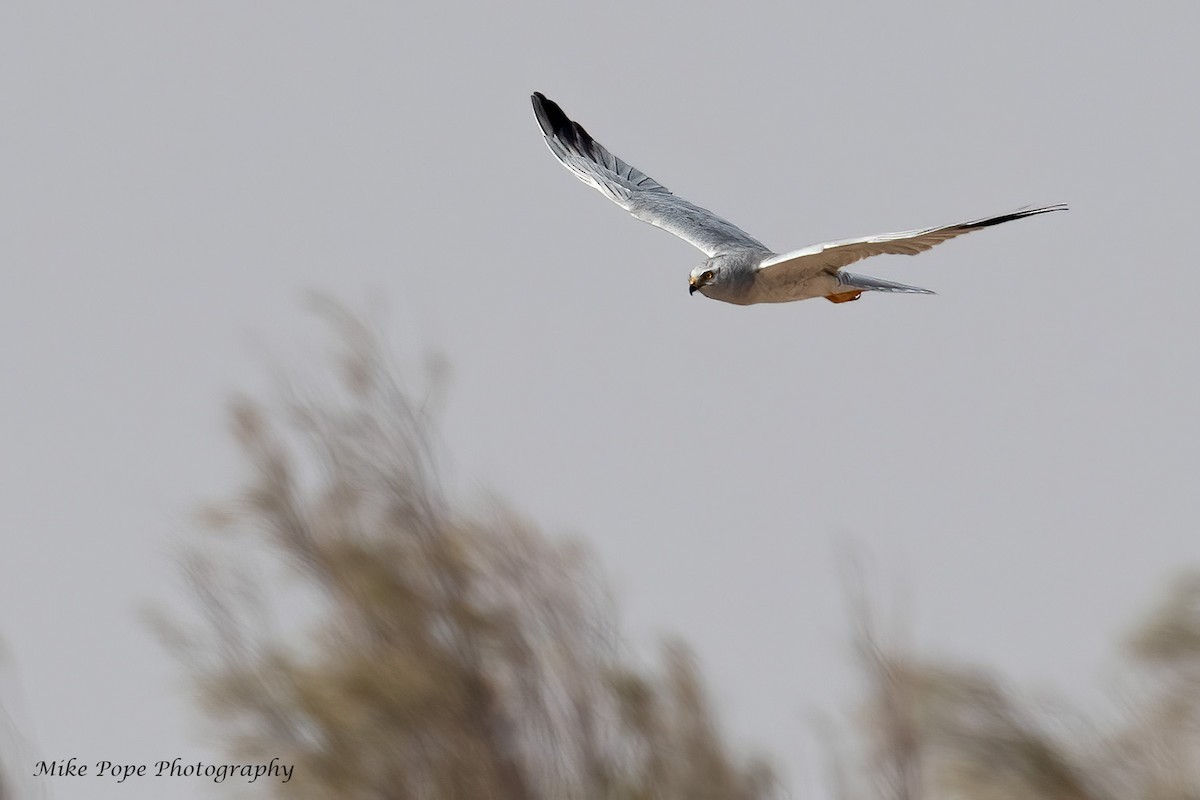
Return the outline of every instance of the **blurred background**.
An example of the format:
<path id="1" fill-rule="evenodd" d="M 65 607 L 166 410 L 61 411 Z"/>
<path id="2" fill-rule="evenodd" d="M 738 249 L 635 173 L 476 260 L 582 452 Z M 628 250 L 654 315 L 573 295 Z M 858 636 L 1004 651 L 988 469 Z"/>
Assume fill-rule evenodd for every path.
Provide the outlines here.
<path id="1" fill-rule="evenodd" d="M 426 755 L 421 768 L 465 775 L 452 796 L 575 796 L 599 784 L 627 796 L 700 796 L 652 754 L 667 751 L 718 767 L 702 783 L 730 796 L 957 791 L 982 774 L 975 796 L 1027 796 L 940 742 L 966 740 L 959 723 L 1030 756 L 996 761 L 1012 776 L 1044 764 L 1060 794 L 1173 797 L 1196 791 L 1186 692 L 1195 599 L 1182 572 L 1196 561 L 1196 273 L 1184 237 L 1197 208 L 1196 7 L 1186 4 L 930 4 L 918 12 L 880 3 L 698 9 L 688 4 L 521 7 L 110 2 L 106 4 L 8 3 L 1 8 L 0 253 L 9 283 L 0 296 L 0 451 L 0 625 L 9 664 L 0 698 L 29 762 L 244 759 L 271 747 L 309 758 L 307 796 L 383 796 L 377 786 L 352 795 L 331 765 L 400 785 L 361 744 L 362 718 L 318 717 L 334 674 L 339 654 L 402 650 L 428 625 L 438 632 L 428 658 L 454 653 L 459 693 L 421 707 L 488 709 L 513 729 L 442 729 L 441 752 L 483 752 L 496 741 L 506 755 L 473 772 Z M 544 148 L 527 101 L 543 90 L 608 147 L 682 196 L 726 216 L 774 248 L 949 222 L 1035 203 L 1070 202 L 1072 211 L 980 232 L 913 259 L 876 259 L 866 273 L 936 289 L 940 295 L 740 309 L 685 295 L 686 273 L 703 258 L 683 242 L 632 219 L 565 173 Z M 25 783 L 57 798 L 162 797 L 163 782 L 57 778 Z M 344 589 L 443 575 L 406 617 L 375 619 L 397 597 Z M 1092 767 L 1113 741 L 1157 742 L 1134 719 L 1167 738 L 1119 779 Z M 342 299 L 332 337 L 315 326 L 303 298 L 310 289 Z M 398 391 L 327 368 L 377 347 L 396 356 L 365 362 Z M 359 448 L 364 417 L 416 451 Z M 513 721 L 520 692 L 550 692 L 557 711 Z M 204 780 L 172 779 L 165 790 L 182 799 L 232 792 Z M 327 537 L 288 539 L 276 498 Z M 415 492 L 418 523 L 389 517 L 397 485 Z M 625 714 L 629 699 L 656 697 L 670 725 Z M 289 493 L 250 492 L 279 470 L 291 464 Z M 487 642 L 525 642 L 520 652 L 470 653 Z M 592 730 L 598 740 L 568 749 L 564 730 Z M 272 693 L 246 676 L 274 675 L 292 690 Z M 572 633 L 571 661 L 542 662 Z M 593 725 L 569 728 L 564 697 Z M 331 730 L 347 730 L 343 749 L 325 750 Z M 547 621 L 569 599 L 579 614 Z M 279 786 L 237 787 L 263 797 Z"/>

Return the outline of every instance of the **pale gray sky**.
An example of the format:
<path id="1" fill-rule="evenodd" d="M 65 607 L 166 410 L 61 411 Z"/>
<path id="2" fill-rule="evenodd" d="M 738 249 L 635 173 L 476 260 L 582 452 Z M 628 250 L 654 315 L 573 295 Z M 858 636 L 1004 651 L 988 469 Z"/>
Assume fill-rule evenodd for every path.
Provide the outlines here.
<path id="1" fill-rule="evenodd" d="M 286 353 L 323 339 L 299 302 L 303 289 L 327 290 L 353 304 L 380 296 L 400 349 L 442 348 L 454 367 L 444 434 L 456 486 L 497 492 L 551 530 L 583 536 L 601 557 L 636 645 L 674 631 L 696 645 L 723 715 L 744 744 L 772 755 L 798 794 L 818 786 L 821 763 L 810 737 L 810 712 L 835 708 L 852 694 L 834 543 L 848 533 L 876 558 L 877 572 L 907 600 L 921 646 L 1000 667 L 1016 679 L 1088 700 L 1103 695 L 1114 643 L 1175 569 L 1197 561 L 1198 270 L 1190 241 L 1199 210 L 1196 3 L 893 3 L 561 4 L 295 3 L 279 2 L 8 2 L 0 6 L 0 255 L 7 286 L 0 294 L 0 532 L 0 633 L 18 667 L 39 758 L 138 761 L 208 758 L 179 671 L 135 617 L 139 603 L 180 599 L 171 554 L 196 503 L 235 486 L 237 458 L 225 434 L 224 402 L 234 388 L 259 385 L 259 341 Z M 635 221 L 567 174 L 544 148 L 528 104 L 531 90 L 544 91 L 612 150 L 686 198 L 720 213 L 779 251 L 829 239 L 946 223 L 1030 204 L 1069 202 L 1073 210 L 972 234 L 914 259 L 875 259 L 862 272 L 938 290 L 939 297 L 873 296 L 840 307 L 820 301 L 743 309 L 687 295 L 687 274 L 703 257 L 680 240 Z M 57 800 L 233 796 L 202 781 L 108 783 L 91 777 L 49 783 Z"/>

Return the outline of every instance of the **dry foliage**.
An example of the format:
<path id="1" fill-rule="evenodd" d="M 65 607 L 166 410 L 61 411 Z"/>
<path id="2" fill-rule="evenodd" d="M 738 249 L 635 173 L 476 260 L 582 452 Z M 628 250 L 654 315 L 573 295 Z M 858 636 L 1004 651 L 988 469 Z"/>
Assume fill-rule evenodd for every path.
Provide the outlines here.
<path id="1" fill-rule="evenodd" d="M 694 660 L 681 644 L 668 645 L 660 669 L 647 671 L 623 657 L 609 600 L 585 553 L 570 544 L 552 541 L 503 507 L 472 515 L 456 509 L 439 486 L 428 407 L 403 390 L 377 338 L 355 317 L 327 306 L 342 336 L 339 381 L 330 392 L 297 393 L 276 412 L 243 399 L 233 408 L 233 432 L 253 476 L 235 500 L 208 510 L 205 523 L 220 532 L 190 554 L 184 570 L 200 619 L 161 627 L 190 670 L 209 715 L 234 758 L 279 758 L 297 765 L 295 781 L 274 787 L 280 797 L 341 799 L 756 800 L 780 794 L 768 769 L 732 755 L 714 722 Z M 1089 724 L 1026 698 L 986 671 L 923 661 L 883 634 L 896 628 L 876 621 L 864 589 L 853 596 L 854 639 L 867 690 L 847 745 L 838 748 L 831 794 L 841 800 L 1197 800 L 1200 796 L 1200 575 L 1181 580 L 1130 642 L 1130 691 L 1115 722 Z"/>
<path id="2" fill-rule="evenodd" d="M 1104 724 L 1068 717 L 1003 685 L 993 674 L 981 670 L 919 661 L 898 643 L 886 641 L 859 590 L 854 613 L 860 624 L 855 638 L 869 693 L 854 727 L 854 741 L 836 760 L 836 795 L 842 800 L 1195 800 L 1200 797 L 1200 575 L 1182 578 L 1168 593 L 1166 599 L 1131 638 L 1128 680 L 1133 688 L 1118 706 L 1117 719 Z"/>
<path id="3" fill-rule="evenodd" d="M 177 622 L 163 629 L 193 675 L 206 709 L 235 757 L 268 759 L 275 756 L 296 764 L 296 779 L 275 789 L 288 798 L 430 798 L 755 800 L 772 796 L 774 783 L 766 768 L 731 755 L 714 722 L 693 660 L 681 645 L 667 646 L 662 668 L 647 672 L 622 658 L 611 607 L 585 554 L 574 546 L 550 540 L 512 513 L 466 514 L 455 508 L 439 486 L 428 409 L 403 389 L 377 337 L 353 316 L 327 306 L 344 346 L 337 385 L 327 392 L 290 393 L 282 411 L 271 412 L 245 399 L 233 407 L 233 432 L 254 477 L 234 501 L 209 510 L 205 521 L 225 534 L 209 538 L 187 558 L 185 572 L 200 618 L 186 627 Z"/>

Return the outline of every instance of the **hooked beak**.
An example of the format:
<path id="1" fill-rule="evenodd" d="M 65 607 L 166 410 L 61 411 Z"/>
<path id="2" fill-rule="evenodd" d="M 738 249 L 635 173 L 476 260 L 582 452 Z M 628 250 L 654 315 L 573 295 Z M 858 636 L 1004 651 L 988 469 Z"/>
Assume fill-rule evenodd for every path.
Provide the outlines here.
<path id="1" fill-rule="evenodd" d="M 689 288 L 689 295 L 693 294 L 697 291 L 697 287 L 695 283 L 690 283 Z"/>
<path id="2" fill-rule="evenodd" d="M 697 291 L 699 287 L 695 277 L 691 276 L 689 278 L 689 295 L 693 295 Z"/>

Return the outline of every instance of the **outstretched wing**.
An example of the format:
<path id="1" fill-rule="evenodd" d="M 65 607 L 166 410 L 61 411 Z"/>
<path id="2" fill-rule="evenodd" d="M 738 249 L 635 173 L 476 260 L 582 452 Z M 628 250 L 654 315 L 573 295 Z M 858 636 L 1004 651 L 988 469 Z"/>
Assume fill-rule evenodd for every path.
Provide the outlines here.
<path id="1" fill-rule="evenodd" d="M 762 262 L 758 268 L 763 277 L 786 277 L 783 273 L 816 274 L 825 271 L 835 271 L 867 257 L 885 254 L 916 255 L 957 236 L 1010 221 L 1054 211 L 1067 210 L 1065 203 L 1051 206 L 1021 209 L 1011 213 L 952 225 L 823 243 L 770 258 Z"/>
<path id="2" fill-rule="evenodd" d="M 558 105 L 536 91 L 532 96 L 533 109 L 551 153 L 582 181 L 592 186 L 637 218 L 678 236 L 710 256 L 735 250 L 750 249 L 768 252 L 765 246 L 734 225 L 709 211 L 674 195 L 658 182 L 616 156 L 597 142 L 577 123 L 568 118 Z"/>

